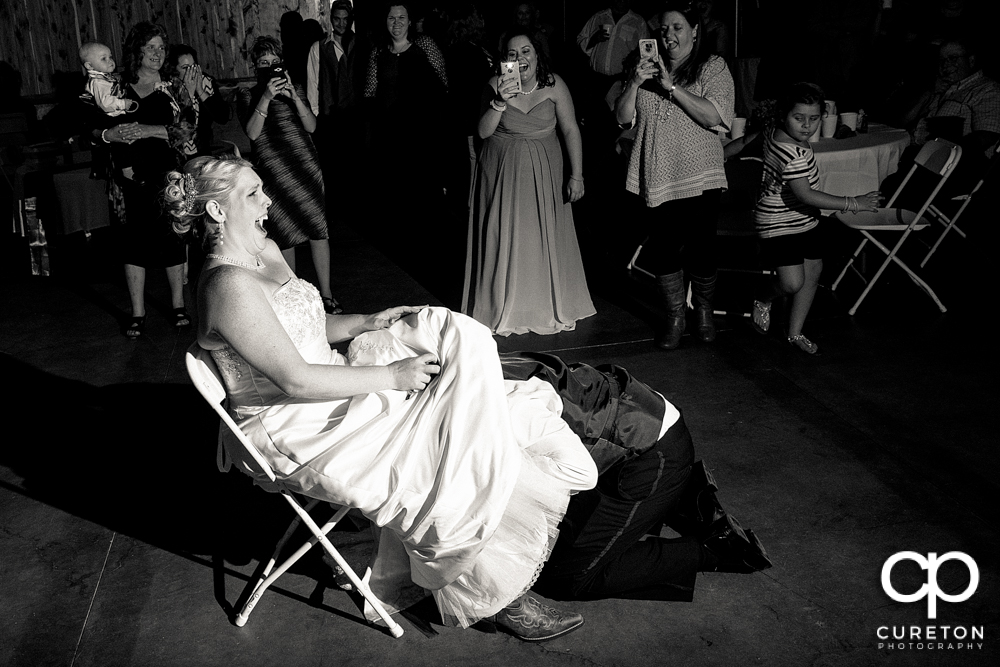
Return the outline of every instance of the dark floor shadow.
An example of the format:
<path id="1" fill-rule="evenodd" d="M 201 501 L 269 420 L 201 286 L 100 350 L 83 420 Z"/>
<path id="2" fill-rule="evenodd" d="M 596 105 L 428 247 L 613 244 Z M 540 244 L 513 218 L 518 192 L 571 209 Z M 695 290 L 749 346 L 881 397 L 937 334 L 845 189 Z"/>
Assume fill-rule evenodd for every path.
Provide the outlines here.
<path id="1" fill-rule="evenodd" d="M 0 371 L 18 391 L 13 393 L 9 414 L 26 420 L 25 436 L 0 449 L 0 463 L 24 479 L 20 487 L 10 487 L 39 502 L 175 554 L 210 564 L 214 572 L 216 597 L 221 607 L 231 616 L 234 608 L 225 598 L 226 562 L 238 566 L 268 558 L 293 514 L 281 498 L 254 487 L 250 478 L 235 471 L 221 473 L 215 465 L 219 420 L 192 385 L 135 383 L 99 387 L 43 372 L 6 354 L 0 354 Z M 317 556 L 303 558 L 291 571 L 322 580 L 325 566 Z M 297 536 L 288 544 L 299 545 L 306 538 Z"/>

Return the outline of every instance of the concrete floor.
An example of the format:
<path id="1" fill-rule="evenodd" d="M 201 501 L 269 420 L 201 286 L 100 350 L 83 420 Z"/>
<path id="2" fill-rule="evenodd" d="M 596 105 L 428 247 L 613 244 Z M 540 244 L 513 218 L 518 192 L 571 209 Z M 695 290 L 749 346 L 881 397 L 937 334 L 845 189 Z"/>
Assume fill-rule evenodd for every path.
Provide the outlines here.
<path id="1" fill-rule="evenodd" d="M 1000 655 L 998 586 L 1000 541 L 996 511 L 998 447 L 990 416 L 997 408 L 996 349 L 979 300 L 991 271 L 956 272 L 953 267 L 989 266 L 986 251 L 974 243 L 956 246 L 931 274 L 950 310 L 945 316 L 903 275 L 892 271 L 854 318 L 846 316 L 847 304 L 823 290 L 806 330 L 824 353 L 814 359 L 790 349 L 777 334 L 761 337 L 740 320 L 722 320 L 717 343 L 704 346 L 685 336 L 681 349 L 667 354 L 652 347 L 650 326 L 660 315 L 646 285 L 599 276 L 591 280 L 599 313 L 572 332 L 546 337 L 532 335 L 498 340 L 500 350 L 552 350 L 570 361 L 622 364 L 683 408 L 699 454 L 715 473 L 724 505 L 761 537 L 776 565 L 755 575 L 702 574 L 692 604 L 610 600 L 563 604 L 586 615 L 583 630 L 537 646 L 503 635 L 442 627 L 416 615 L 402 619 L 405 635 L 399 640 L 363 622 L 355 597 L 334 587 L 321 560 L 308 557 L 265 595 L 245 628 L 230 622 L 244 587 L 291 517 L 280 499 L 257 490 L 237 471 L 224 475 L 215 470 L 215 419 L 186 378 L 182 357 L 195 336 L 168 326 L 165 279 L 150 276 L 151 310 L 145 339 L 134 343 L 118 335 L 117 321 L 128 300 L 116 271 L 68 266 L 54 279 L 10 277 L 3 293 L 0 362 L 8 389 L 8 432 L 0 460 L 0 666 L 348 665 L 823 665 L 993 665 Z M 365 312 L 397 303 L 454 303 L 454 291 L 434 289 L 435 276 L 410 267 L 411 277 L 351 229 L 336 235 L 333 280 L 336 294 L 350 311 Z M 879 584 L 885 559 L 904 549 L 922 554 L 962 551 L 977 561 L 981 580 L 973 597 L 962 603 L 939 602 L 937 620 L 928 622 L 926 602 L 894 603 Z M 880 626 L 983 627 L 984 638 L 965 641 L 928 649 L 879 647 Z M 915 592 L 928 577 L 912 562 L 901 563 L 892 575 L 900 592 Z M 965 590 L 970 575 L 953 561 L 941 567 L 937 583 L 952 594 Z M 747 290 L 745 276 L 720 283 L 721 301 Z M 359 534 L 342 530 L 335 540 L 347 544 Z"/>

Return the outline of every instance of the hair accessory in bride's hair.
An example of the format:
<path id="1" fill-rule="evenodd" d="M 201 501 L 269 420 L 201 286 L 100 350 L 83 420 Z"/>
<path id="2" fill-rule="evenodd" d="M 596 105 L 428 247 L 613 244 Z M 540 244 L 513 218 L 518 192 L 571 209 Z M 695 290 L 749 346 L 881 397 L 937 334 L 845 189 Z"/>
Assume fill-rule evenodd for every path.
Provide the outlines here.
<path id="1" fill-rule="evenodd" d="M 190 212 L 194 204 L 195 198 L 199 193 L 196 185 L 194 176 L 190 174 L 185 174 L 182 180 L 182 199 L 181 208 L 182 212 L 186 214 Z"/>

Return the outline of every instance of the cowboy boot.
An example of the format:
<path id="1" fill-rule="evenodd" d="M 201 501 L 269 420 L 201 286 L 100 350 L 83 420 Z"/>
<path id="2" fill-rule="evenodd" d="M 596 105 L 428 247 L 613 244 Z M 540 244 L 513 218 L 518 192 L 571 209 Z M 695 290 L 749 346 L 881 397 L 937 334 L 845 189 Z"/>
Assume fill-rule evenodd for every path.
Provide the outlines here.
<path id="1" fill-rule="evenodd" d="M 713 342 L 717 336 L 713 317 L 713 309 L 712 304 L 714 297 L 716 278 L 714 273 L 708 279 L 691 275 L 692 297 L 696 320 L 696 329 L 699 339 L 704 342 Z"/>
<path id="2" fill-rule="evenodd" d="M 505 630 L 524 641 L 537 642 L 553 639 L 579 628 L 584 622 L 582 615 L 553 608 L 543 604 L 529 594 L 525 594 L 509 604 L 490 619 Z"/>
<path id="3" fill-rule="evenodd" d="M 676 349 L 679 345 L 681 337 L 686 327 L 686 298 L 683 270 L 675 273 L 657 276 L 656 281 L 659 292 L 667 311 L 667 325 L 663 334 L 656 337 L 655 343 L 660 349 L 671 350 Z"/>

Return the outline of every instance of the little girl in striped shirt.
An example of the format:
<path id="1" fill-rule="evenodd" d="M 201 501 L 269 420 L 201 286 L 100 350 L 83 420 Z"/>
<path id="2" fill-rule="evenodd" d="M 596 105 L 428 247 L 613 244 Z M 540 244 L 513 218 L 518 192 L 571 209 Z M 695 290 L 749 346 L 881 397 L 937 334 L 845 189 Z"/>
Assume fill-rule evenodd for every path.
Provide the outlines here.
<path id="1" fill-rule="evenodd" d="M 835 196 L 817 190 L 819 175 L 809 140 L 820 124 L 824 93 L 817 85 L 796 82 L 778 102 L 776 127 L 765 135 L 763 177 L 754 216 L 764 265 L 777 268 L 775 276 L 760 299 L 755 301 L 752 314 L 754 327 L 763 334 L 769 330 L 772 300 L 782 296 L 792 296 L 788 321 L 788 343 L 809 354 L 815 354 L 819 347 L 802 334 L 802 328 L 813 301 L 822 269 L 823 244 L 819 227 L 821 208 L 856 212 L 877 210 L 882 194 L 876 191 L 854 197 Z"/>

